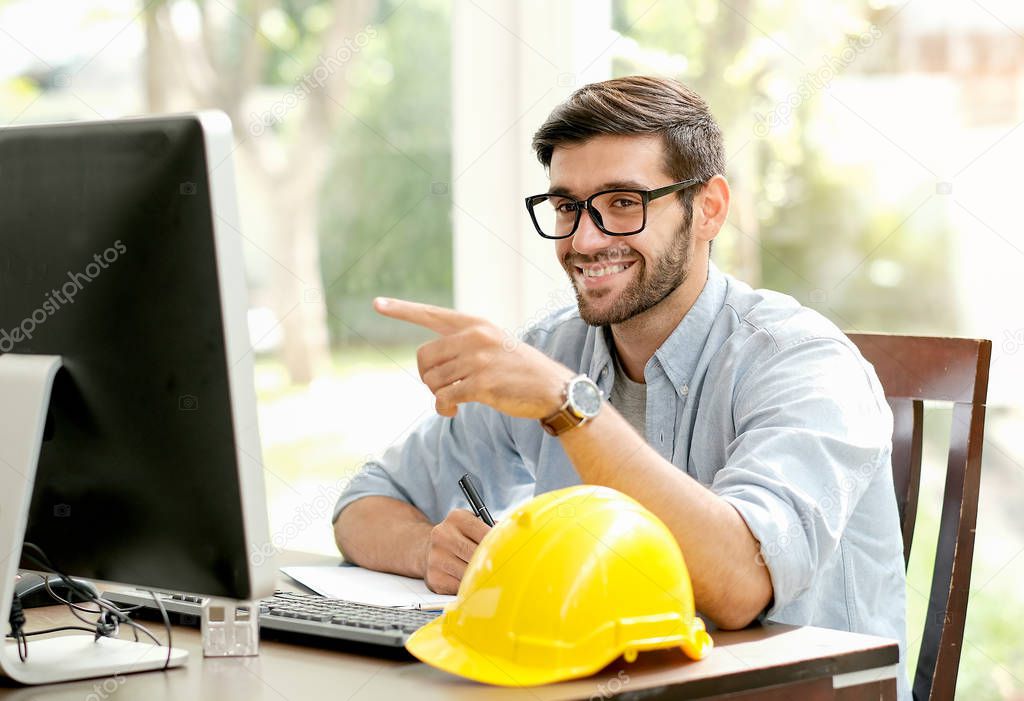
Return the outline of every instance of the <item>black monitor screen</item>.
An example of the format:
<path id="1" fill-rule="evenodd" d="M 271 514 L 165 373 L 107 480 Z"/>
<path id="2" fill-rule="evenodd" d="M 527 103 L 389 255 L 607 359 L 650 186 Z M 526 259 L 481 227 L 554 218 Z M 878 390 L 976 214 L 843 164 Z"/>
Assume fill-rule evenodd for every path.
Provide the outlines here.
<path id="1" fill-rule="evenodd" d="M 242 599 L 249 589 L 225 344 L 203 131 L 197 118 L 170 118 L 0 129 L 0 352 L 62 355 L 64 368 L 55 381 L 25 540 L 41 547 L 56 566 L 72 575 Z"/>

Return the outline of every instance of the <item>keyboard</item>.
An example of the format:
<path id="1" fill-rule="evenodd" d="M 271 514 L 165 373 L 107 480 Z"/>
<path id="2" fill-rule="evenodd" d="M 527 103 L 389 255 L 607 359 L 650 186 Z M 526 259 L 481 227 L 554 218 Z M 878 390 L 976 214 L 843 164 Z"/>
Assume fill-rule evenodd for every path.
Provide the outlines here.
<path id="1" fill-rule="evenodd" d="M 362 604 L 324 597 L 316 594 L 277 591 L 274 596 L 259 601 L 259 623 L 261 630 L 269 630 L 321 639 L 341 640 L 391 647 L 403 647 L 410 634 L 440 615 L 440 610 L 399 609 Z M 172 615 L 175 623 L 199 627 L 203 598 L 194 595 L 174 593 L 157 593 L 167 612 Z M 141 607 L 147 618 L 159 617 L 159 611 L 148 591 L 110 591 L 102 593 L 104 598 L 121 607 Z"/>

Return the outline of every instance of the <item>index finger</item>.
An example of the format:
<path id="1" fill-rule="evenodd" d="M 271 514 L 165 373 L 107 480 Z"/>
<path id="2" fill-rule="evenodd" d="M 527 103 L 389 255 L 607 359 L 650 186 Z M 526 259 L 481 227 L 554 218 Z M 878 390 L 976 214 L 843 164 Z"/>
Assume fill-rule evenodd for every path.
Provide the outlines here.
<path id="1" fill-rule="evenodd" d="M 382 315 L 422 326 L 442 335 L 449 335 L 468 327 L 476 321 L 474 317 L 449 309 L 432 305 L 391 298 L 379 297 L 374 300 L 373 306 L 375 310 Z"/>

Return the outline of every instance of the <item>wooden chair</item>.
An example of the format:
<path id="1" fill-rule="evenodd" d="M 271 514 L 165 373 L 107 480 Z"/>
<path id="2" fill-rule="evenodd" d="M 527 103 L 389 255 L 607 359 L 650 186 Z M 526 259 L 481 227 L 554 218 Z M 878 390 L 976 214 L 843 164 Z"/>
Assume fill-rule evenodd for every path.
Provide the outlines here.
<path id="1" fill-rule="evenodd" d="M 916 701 L 936 701 L 954 698 L 967 609 L 975 535 L 986 402 L 992 343 L 988 340 L 860 334 L 848 335 L 875 369 L 894 414 L 892 466 L 904 546 L 905 563 L 909 562 L 917 512 L 921 472 L 924 399 L 954 403 L 944 492 L 934 568 L 916 672 L 913 679 L 913 695 Z"/>

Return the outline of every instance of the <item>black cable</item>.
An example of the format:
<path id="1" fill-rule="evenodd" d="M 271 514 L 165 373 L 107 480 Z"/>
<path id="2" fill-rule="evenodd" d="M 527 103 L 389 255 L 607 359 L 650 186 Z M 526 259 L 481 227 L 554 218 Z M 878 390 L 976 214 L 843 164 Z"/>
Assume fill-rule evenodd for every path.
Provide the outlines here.
<path id="1" fill-rule="evenodd" d="M 164 622 L 167 635 L 167 655 L 165 663 L 164 670 L 168 670 L 170 666 L 172 647 L 172 628 L 168 614 L 161 600 L 153 590 L 149 590 L 150 594 L 157 606 L 162 616 Z"/>
<path id="2" fill-rule="evenodd" d="M 26 636 L 23 630 L 26 619 L 19 595 L 13 597 L 9 619 L 11 629 L 11 633 L 7 636 L 16 640 L 20 660 L 23 662 L 27 659 L 27 643 Z"/>
<path id="3" fill-rule="evenodd" d="M 97 618 L 94 631 L 95 632 L 94 641 L 98 641 L 101 637 L 117 637 L 120 629 L 118 618 L 113 616 L 107 611 L 103 611 Z"/>
<path id="4" fill-rule="evenodd" d="M 44 585 L 51 597 L 62 603 L 66 604 L 69 608 L 87 613 L 100 614 L 103 610 L 96 610 L 88 609 L 79 604 L 63 598 L 51 588 L 49 578 L 44 578 Z M 101 603 L 106 605 L 110 609 L 115 609 L 121 613 L 125 614 L 129 614 L 143 608 L 143 605 L 120 606 L 116 606 L 107 600 L 100 597 L 94 597 L 89 599 L 89 603 L 94 603 L 101 609 L 105 608 Z"/>
<path id="5" fill-rule="evenodd" d="M 143 607 L 140 605 L 122 609 L 82 588 L 78 588 L 89 601 L 97 606 L 99 610 L 94 611 L 65 599 L 52 590 L 49 584 L 49 578 L 44 576 L 44 583 L 48 592 L 56 600 L 67 605 L 72 612 L 78 619 L 96 626 L 92 632 L 97 633 L 97 638 L 110 633 L 102 632 L 109 629 L 109 621 L 88 621 L 77 614 L 75 610 L 87 613 L 99 614 L 101 619 L 105 611 L 115 617 L 117 622 L 125 624 L 132 628 L 134 637 L 137 642 L 139 629 L 146 634 L 157 646 L 161 645 L 157 637 L 146 627 L 130 619 L 127 614 Z M 31 555 L 26 556 L 51 570 L 64 581 L 68 580 L 67 576 L 56 570 L 47 558 L 44 562 Z M 33 545 L 35 549 L 42 553 L 38 547 Z M 116 633 L 116 624 L 113 632 Z"/>
<path id="6" fill-rule="evenodd" d="M 88 590 L 56 568 L 46 555 L 41 548 L 30 542 L 24 542 L 22 555 L 29 558 L 60 577 L 69 588 L 87 601 L 97 598 Z M 30 549 L 37 554 L 25 553 L 25 549 Z"/>
<path id="7" fill-rule="evenodd" d="M 77 608 L 69 607 L 70 612 L 77 618 L 84 623 L 95 625 L 95 621 L 89 619 L 84 616 L 75 609 Z M 92 613 L 100 614 L 102 612 L 98 610 L 98 611 Z"/>
<path id="8" fill-rule="evenodd" d="M 33 636 L 68 630 L 76 630 L 94 633 L 95 629 L 82 626 L 71 625 L 69 626 L 61 626 L 35 631 L 22 633 L 23 637 Z M 14 636 L 8 635 L 9 638 Z"/>
<path id="9" fill-rule="evenodd" d="M 53 598 L 69 607 L 72 613 L 82 622 L 91 624 L 95 627 L 88 629 L 77 626 L 67 626 L 47 631 L 52 632 L 56 630 L 84 630 L 94 633 L 97 639 L 117 633 L 119 624 L 123 623 L 131 627 L 136 641 L 138 641 L 138 632 L 142 631 L 159 647 L 160 641 L 148 628 L 132 620 L 127 614 L 142 607 L 138 606 L 122 609 L 85 588 L 58 569 L 50 560 L 43 550 L 33 543 L 24 542 L 22 555 L 44 569 L 48 570 L 61 579 L 71 591 L 76 593 L 84 600 L 97 606 L 95 611 L 63 598 L 53 591 L 49 583 L 49 577 L 44 577 L 45 587 Z M 18 636 L 19 657 L 24 661 L 28 653 L 26 636 L 19 628 L 15 629 L 15 607 L 20 613 L 23 626 L 24 617 L 18 597 L 14 597 L 11 616 L 12 630 L 12 637 Z M 164 615 L 164 620 L 168 633 L 168 654 L 164 669 L 169 668 L 171 651 L 170 644 L 171 636 L 169 619 L 160 602 L 157 602 Z M 79 615 L 77 611 L 99 615 L 95 622 L 89 621 Z M 26 635 L 37 635 L 41 632 L 34 632 Z"/>
<path id="10" fill-rule="evenodd" d="M 94 622 L 89 620 L 81 615 L 79 611 L 98 615 L 102 613 L 102 609 L 98 606 L 96 610 L 91 610 L 66 600 L 55 592 L 51 587 L 49 578 L 47 575 L 44 579 L 44 585 L 50 596 L 58 602 L 66 604 L 73 615 L 81 621 L 85 623 L 93 624 Z"/>
<path id="11" fill-rule="evenodd" d="M 147 627 L 129 619 L 124 622 L 134 631 L 141 631 L 145 634 L 158 646 L 160 645 L 160 641 Z M 137 641 L 137 634 L 136 639 Z"/>

